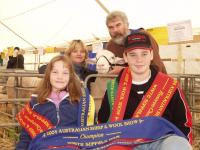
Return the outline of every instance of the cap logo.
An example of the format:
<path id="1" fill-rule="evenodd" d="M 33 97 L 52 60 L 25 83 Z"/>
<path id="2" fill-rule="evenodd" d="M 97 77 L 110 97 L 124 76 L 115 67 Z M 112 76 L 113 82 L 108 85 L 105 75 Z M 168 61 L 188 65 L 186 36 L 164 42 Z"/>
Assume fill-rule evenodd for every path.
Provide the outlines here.
<path id="1" fill-rule="evenodd" d="M 142 35 L 132 35 L 134 36 L 129 36 L 128 39 L 128 43 L 131 44 L 137 42 L 145 42 L 146 41 L 146 37 Z"/>

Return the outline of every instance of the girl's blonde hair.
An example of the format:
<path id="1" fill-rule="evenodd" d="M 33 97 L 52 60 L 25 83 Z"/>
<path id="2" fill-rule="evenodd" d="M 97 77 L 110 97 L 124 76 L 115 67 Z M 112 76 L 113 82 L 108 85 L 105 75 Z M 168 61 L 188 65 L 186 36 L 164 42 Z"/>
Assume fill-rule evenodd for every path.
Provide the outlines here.
<path id="1" fill-rule="evenodd" d="M 58 61 L 63 61 L 66 66 L 69 70 L 69 81 L 67 86 L 64 90 L 68 92 L 69 92 L 69 97 L 71 102 L 79 101 L 82 95 L 81 88 L 81 83 L 79 79 L 75 73 L 73 67 L 71 60 L 70 61 L 69 57 L 62 55 L 58 55 L 51 59 L 51 60 L 48 64 L 45 73 L 44 78 L 40 83 L 36 91 L 36 93 L 38 96 L 38 102 L 40 103 L 44 103 L 50 94 L 52 90 L 52 86 L 50 82 L 50 75 L 53 68 L 54 63 Z"/>
<path id="2" fill-rule="evenodd" d="M 67 56 L 70 56 L 73 50 L 74 51 L 78 45 L 79 46 L 85 51 L 85 60 L 86 60 L 88 56 L 88 52 L 86 46 L 82 40 L 72 40 L 69 45 L 68 48 L 65 53 Z"/>

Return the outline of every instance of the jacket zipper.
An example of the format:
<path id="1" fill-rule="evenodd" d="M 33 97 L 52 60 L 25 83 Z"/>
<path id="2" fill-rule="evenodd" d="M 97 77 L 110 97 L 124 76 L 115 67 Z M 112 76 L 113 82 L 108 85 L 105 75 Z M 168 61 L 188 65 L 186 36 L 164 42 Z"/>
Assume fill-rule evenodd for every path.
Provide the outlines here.
<path id="1" fill-rule="evenodd" d="M 58 126 L 58 125 L 60 121 L 59 108 L 61 101 L 57 107 L 56 105 L 56 110 L 57 122 L 56 126 Z"/>
<path id="2" fill-rule="evenodd" d="M 59 112 L 60 106 L 62 102 L 65 98 L 65 96 L 60 102 L 58 106 L 57 106 L 54 104 L 56 106 L 56 110 L 57 122 L 56 127 L 60 122 L 60 117 Z"/>

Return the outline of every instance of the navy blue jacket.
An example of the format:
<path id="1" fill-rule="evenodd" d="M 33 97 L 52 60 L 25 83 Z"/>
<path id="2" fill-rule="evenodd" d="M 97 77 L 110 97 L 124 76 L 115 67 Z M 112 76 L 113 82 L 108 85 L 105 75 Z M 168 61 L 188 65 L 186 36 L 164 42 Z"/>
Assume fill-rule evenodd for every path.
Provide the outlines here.
<path id="1" fill-rule="evenodd" d="M 78 115 L 79 103 L 70 103 L 70 102 L 66 96 L 60 103 L 58 108 L 56 108 L 56 106 L 49 98 L 48 101 L 43 104 L 41 104 L 37 103 L 37 97 L 33 96 L 31 98 L 30 105 L 32 109 L 33 110 L 37 112 L 41 115 L 47 118 L 53 125 L 57 127 L 66 126 L 71 126 L 75 127 L 78 126 Z M 19 141 L 16 147 L 16 150 L 24 150 L 28 149 L 29 144 L 31 140 L 32 140 L 30 136 L 25 130 L 26 129 L 22 129 Z"/>

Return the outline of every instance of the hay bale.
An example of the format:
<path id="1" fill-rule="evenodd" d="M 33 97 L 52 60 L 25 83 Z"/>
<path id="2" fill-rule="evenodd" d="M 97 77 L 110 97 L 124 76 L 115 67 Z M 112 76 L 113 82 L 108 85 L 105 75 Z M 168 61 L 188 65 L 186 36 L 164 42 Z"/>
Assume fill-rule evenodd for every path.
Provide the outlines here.
<path id="1" fill-rule="evenodd" d="M 39 83 L 42 79 L 37 77 L 22 77 L 21 86 L 22 87 L 26 87 L 30 88 L 37 87 Z"/>
<path id="2" fill-rule="evenodd" d="M 9 99 L 10 98 L 15 98 L 16 96 L 15 88 L 14 87 L 16 86 L 15 77 L 8 77 L 7 83 L 6 84 L 6 88 L 7 86 L 6 91 Z"/>
<path id="3" fill-rule="evenodd" d="M 31 94 L 33 94 L 33 92 L 34 92 L 36 88 L 26 88 L 24 89 L 18 89 L 18 96 L 16 97 L 21 98 L 30 98 Z"/>
<path id="4" fill-rule="evenodd" d="M 5 94 L 0 94 L 0 99 L 7 99 L 9 97 Z"/>
<path id="5" fill-rule="evenodd" d="M 6 90 L 7 92 L 8 98 L 25 98 L 30 97 L 30 96 L 36 88 L 41 80 L 41 78 L 33 77 L 22 77 L 22 78 L 21 80 L 18 76 L 19 86 L 18 84 L 19 88 L 16 88 L 17 83 L 16 82 L 15 77 L 9 77 L 7 82 L 7 86 Z"/>
<path id="6" fill-rule="evenodd" d="M 6 138 L 8 139 L 2 138 L 0 138 L 0 144 L 1 150 L 13 150 L 15 146 L 15 141 L 11 140 L 13 139 Z"/>
<path id="7" fill-rule="evenodd" d="M 0 86 L 0 93 L 5 94 L 6 92 L 6 87 L 4 86 Z"/>

